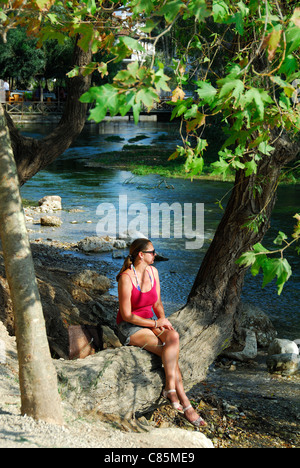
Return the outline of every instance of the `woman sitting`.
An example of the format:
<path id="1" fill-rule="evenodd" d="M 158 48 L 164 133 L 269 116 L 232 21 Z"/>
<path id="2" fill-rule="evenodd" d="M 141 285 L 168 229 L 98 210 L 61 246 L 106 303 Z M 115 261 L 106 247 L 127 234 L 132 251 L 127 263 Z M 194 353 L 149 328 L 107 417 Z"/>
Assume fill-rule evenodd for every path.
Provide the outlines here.
<path id="1" fill-rule="evenodd" d="M 125 260 L 123 267 L 117 276 L 119 301 L 119 311 L 117 317 L 117 322 L 119 330 L 119 338 L 123 345 L 130 345 L 140 347 L 161 357 L 164 368 L 166 380 L 165 388 L 162 392 L 163 397 L 170 400 L 172 406 L 196 427 L 206 426 L 205 422 L 196 412 L 191 405 L 183 387 L 182 378 L 178 363 L 179 357 L 179 335 L 165 315 L 160 293 L 160 283 L 157 269 L 152 266 L 155 258 L 155 250 L 150 240 L 144 239 L 135 239 L 130 248 L 130 254 Z M 153 319 L 153 310 L 157 318 Z"/>

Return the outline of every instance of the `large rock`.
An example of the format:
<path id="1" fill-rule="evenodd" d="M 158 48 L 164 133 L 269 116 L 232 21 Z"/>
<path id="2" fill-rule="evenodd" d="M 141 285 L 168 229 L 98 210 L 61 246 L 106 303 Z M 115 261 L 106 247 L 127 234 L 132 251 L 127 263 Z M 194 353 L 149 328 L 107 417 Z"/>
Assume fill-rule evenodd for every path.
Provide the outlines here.
<path id="1" fill-rule="evenodd" d="M 110 322 L 115 324 L 118 307 L 117 301 L 112 297 L 102 297 L 103 292 L 107 292 L 110 282 L 99 275 L 93 273 L 80 272 L 73 276 L 67 271 L 59 269 L 35 265 L 36 276 L 44 314 L 47 334 L 52 354 L 56 356 L 68 356 L 69 348 L 69 342 L 68 329 L 69 325 L 105 325 L 110 327 Z M 0 318 L 10 333 L 14 335 L 14 320 L 12 304 L 8 286 L 5 276 L 4 266 L 0 264 Z M 108 348 L 112 346 L 112 339 L 106 331 L 102 337 Z"/>
<path id="2" fill-rule="evenodd" d="M 240 351 L 235 351 L 225 350 L 222 354 L 222 355 L 231 359 L 232 359 L 244 362 L 255 359 L 257 355 L 257 344 L 256 333 L 252 330 L 245 330 L 246 335 L 244 348 Z"/>
<path id="3" fill-rule="evenodd" d="M 108 237 L 103 237 L 91 236 L 93 237 L 88 237 L 78 242 L 77 247 L 81 250 L 86 253 L 91 253 L 108 252 L 113 250 L 114 248 L 114 243 L 115 239 Z M 125 242 L 124 241 L 124 246 L 126 246 Z"/>
<path id="4" fill-rule="evenodd" d="M 264 348 L 268 346 L 276 337 L 277 333 L 271 321 L 267 315 L 260 309 L 252 304 L 246 303 L 241 302 L 237 310 L 237 329 L 240 330 L 242 335 L 244 334 L 243 330 L 245 329 L 254 331 L 256 335 L 257 341 L 258 346 Z"/>
<path id="5" fill-rule="evenodd" d="M 277 374 L 284 375 L 288 376 L 297 373 L 300 369 L 300 359 L 299 354 L 287 353 L 282 354 L 277 354 L 268 356 L 267 361 L 266 360 L 268 369 L 271 374 Z"/>
<path id="6" fill-rule="evenodd" d="M 110 280 L 106 276 L 98 274 L 96 271 L 88 270 L 84 270 L 71 276 L 71 279 L 73 283 L 78 285 L 86 289 L 91 289 L 100 293 L 98 294 L 103 294 L 108 291 L 111 285 Z"/>
<path id="7" fill-rule="evenodd" d="M 268 349 L 268 355 L 287 354 L 287 353 L 299 355 L 299 349 L 296 343 L 292 341 L 285 339 L 275 339 L 270 345 Z"/>
<path id="8" fill-rule="evenodd" d="M 55 216 L 51 216 L 47 215 L 40 218 L 40 222 L 42 226 L 53 227 L 60 227 L 62 223 L 62 221 L 59 217 Z"/>
<path id="9" fill-rule="evenodd" d="M 134 434 L 132 439 L 135 443 L 140 440 L 139 446 L 146 448 L 162 448 L 169 449 L 206 448 L 210 449 L 214 448 L 213 443 L 202 433 L 198 431 L 193 431 L 193 432 L 177 428 L 158 428 L 160 429 L 155 429 L 144 435 L 138 434 Z M 173 461 L 178 461 L 179 457 L 176 453 L 168 452 L 166 450 L 165 454 L 158 455 L 156 452 L 149 456 L 149 461 L 152 462 L 169 461 L 170 465 Z M 196 461 L 193 457 L 194 455 L 192 451 L 191 452 L 182 453 L 180 460 L 184 463 L 190 463 L 194 460 Z"/>
<path id="10" fill-rule="evenodd" d="M 62 200 L 60 196 L 46 196 L 39 200 L 38 204 L 40 208 L 40 211 L 46 212 L 49 211 L 54 211 L 61 210 L 62 208 Z"/>

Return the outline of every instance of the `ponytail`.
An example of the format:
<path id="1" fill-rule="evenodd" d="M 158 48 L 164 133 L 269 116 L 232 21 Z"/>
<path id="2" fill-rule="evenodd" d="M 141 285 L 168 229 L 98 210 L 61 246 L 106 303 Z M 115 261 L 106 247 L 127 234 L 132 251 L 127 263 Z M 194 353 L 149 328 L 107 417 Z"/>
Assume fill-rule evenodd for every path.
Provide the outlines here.
<path id="1" fill-rule="evenodd" d="M 120 271 L 116 277 L 117 282 L 119 281 L 120 277 L 124 271 L 131 268 L 131 267 L 134 263 L 139 253 L 143 250 L 147 250 L 147 248 L 148 244 L 152 242 L 151 241 L 145 238 L 140 238 L 142 239 L 137 239 L 132 243 L 130 247 L 129 254 L 126 258 Z"/>
<path id="2" fill-rule="evenodd" d="M 132 264 L 133 264 L 132 260 L 132 256 L 130 255 L 128 255 L 125 259 L 125 260 L 122 267 L 120 271 L 116 277 L 117 282 L 119 281 L 120 277 L 125 270 L 130 269 Z"/>

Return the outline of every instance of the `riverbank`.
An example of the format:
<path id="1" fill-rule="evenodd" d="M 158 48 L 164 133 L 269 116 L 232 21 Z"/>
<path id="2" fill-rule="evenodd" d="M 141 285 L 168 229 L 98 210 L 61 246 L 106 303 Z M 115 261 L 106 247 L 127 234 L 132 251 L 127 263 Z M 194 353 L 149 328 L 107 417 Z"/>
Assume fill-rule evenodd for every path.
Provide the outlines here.
<path id="1" fill-rule="evenodd" d="M 228 360 L 217 360 L 211 367 L 205 381 L 198 384 L 189 393 L 191 401 L 209 425 L 200 432 L 218 448 L 300 448 L 300 403 L 299 394 L 300 376 L 284 377 L 273 377 L 267 372 L 265 351 L 261 350 L 255 359 L 246 364 L 239 363 Z M 153 413 L 136 420 L 127 421 L 116 418 L 101 418 L 93 412 L 86 411 L 82 413 L 62 395 L 66 424 L 65 429 L 37 422 L 20 416 L 20 400 L 17 375 L 17 363 L 14 339 L 5 335 L 2 328 L 1 340 L 5 339 L 9 356 L 6 364 L 0 366 L 0 447 L 83 447 L 126 448 L 147 447 L 152 439 L 152 448 L 161 447 L 163 442 L 158 440 L 168 434 L 170 447 L 197 447 L 197 442 L 192 442 L 190 438 L 198 436 L 199 432 L 185 422 L 167 405 L 163 405 Z M 77 258 L 73 246 L 48 240 L 48 242 L 33 242 L 32 247 L 35 265 L 46 265 L 52 271 L 79 271 L 85 268 L 91 257 Z M 99 255 L 97 264 L 92 267 L 106 274 L 108 266 Z M 170 432 L 155 433 L 158 437 L 152 435 L 154 429 Z M 180 429 L 184 432 L 173 432 Z M 188 441 L 184 438 L 185 433 Z"/>
<path id="2" fill-rule="evenodd" d="M 166 135 L 162 135 L 156 139 L 156 141 L 150 145 L 144 144 L 135 144 L 147 137 L 144 134 L 139 137 L 133 138 L 130 144 L 125 145 L 121 151 L 115 151 L 100 153 L 97 158 L 83 162 L 86 167 L 94 168 L 101 167 L 120 169 L 130 171 L 135 175 L 142 176 L 151 174 L 155 174 L 165 178 L 190 178 L 190 174 L 185 172 L 185 157 L 179 155 L 176 159 L 168 160 L 172 152 L 170 149 L 164 149 L 164 142 L 170 142 L 170 136 Z M 207 155 L 205 161 L 202 173 L 193 177 L 194 179 L 203 180 L 210 180 L 232 182 L 234 181 L 234 175 L 225 177 L 218 175 L 212 175 L 212 170 L 211 163 L 215 161 L 214 157 Z M 285 170 L 279 183 L 283 185 L 296 184 L 300 184 L 300 170 L 299 166 L 292 170 L 293 165 Z M 111 138 L 120 138 L 117 136 Z"/>

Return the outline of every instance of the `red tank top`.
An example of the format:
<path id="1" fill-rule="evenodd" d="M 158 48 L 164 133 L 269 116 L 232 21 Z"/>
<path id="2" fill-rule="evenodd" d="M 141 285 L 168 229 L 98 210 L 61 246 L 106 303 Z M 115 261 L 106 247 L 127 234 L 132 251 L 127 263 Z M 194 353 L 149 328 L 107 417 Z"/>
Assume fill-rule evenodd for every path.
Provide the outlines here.
<path id="1" fill-rule="evenodd" d="M 152 270 L 153 277 L 154 281 L 151 290 L 147 292 L 142 292 L 135 286 L 133 282 L 132 283 L 133 287 L 131 297 L 131 303 L 132 313 L 146 319 L 152 318 L 154 314 L 153 315 L 152 306 L 156 303 L 158 298 L 156 288 L 156 281 Z M 117 316 L 117 324 L 120 324 L 123 320 L 119 309 Z M 122 273 L 128 275 L 132 281 L 131 276 L 126 273 Z"/>

